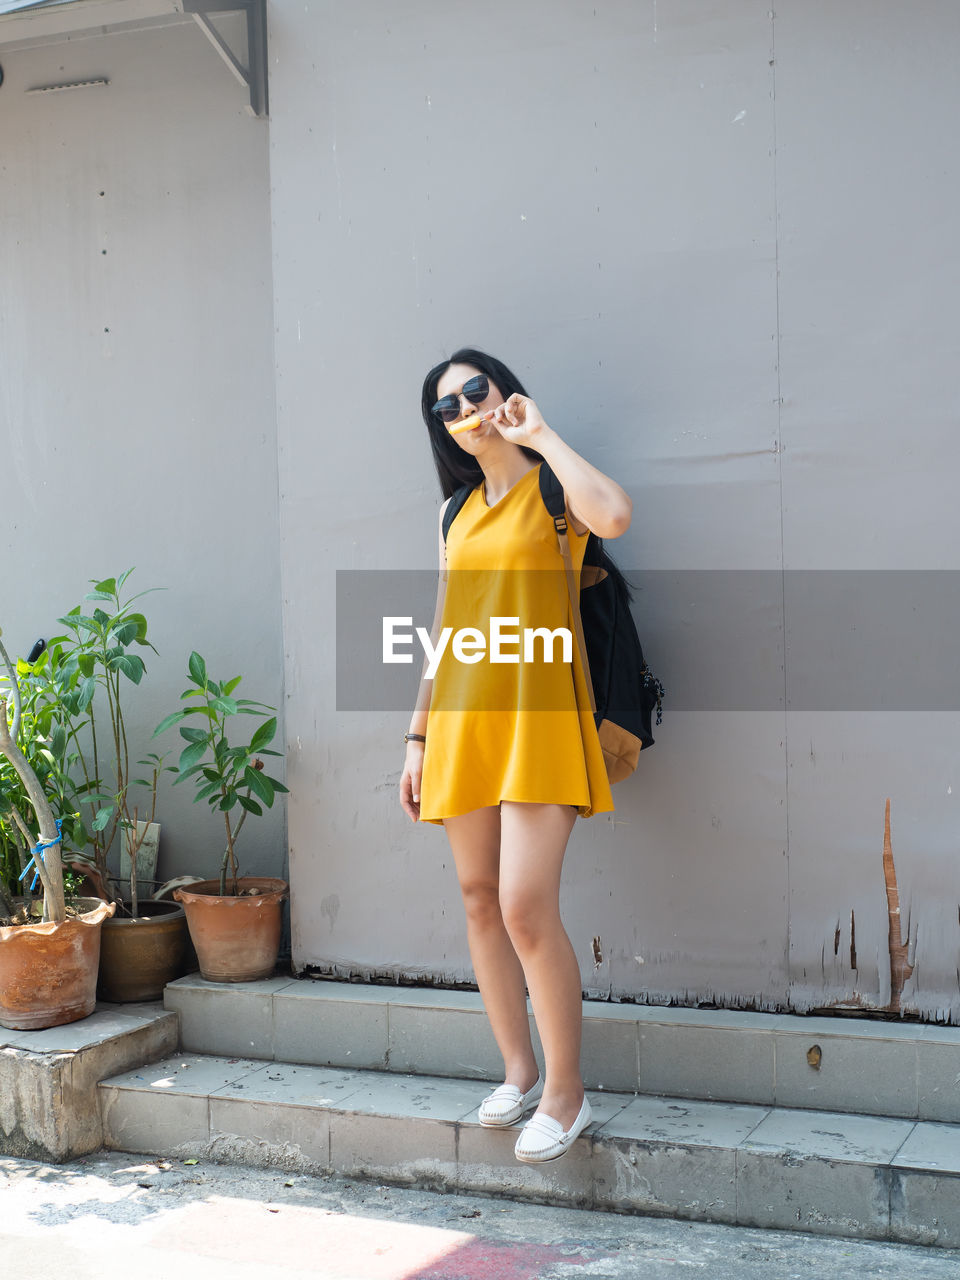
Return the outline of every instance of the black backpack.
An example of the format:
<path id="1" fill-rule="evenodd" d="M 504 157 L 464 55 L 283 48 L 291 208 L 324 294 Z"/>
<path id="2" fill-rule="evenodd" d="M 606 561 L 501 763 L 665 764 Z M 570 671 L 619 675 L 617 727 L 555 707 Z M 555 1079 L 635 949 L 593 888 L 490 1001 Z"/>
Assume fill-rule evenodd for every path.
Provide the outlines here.
<path id="1" fill-rule="evenodd" d="M 654 744 L 651 715 L 656 707 L 656 725 L 661 725 L 664 688 L 647 666 L 630 608 L 627 583 L 593 533 L 588 538 L 582 570 L 579 609 L 575 600 L 562 486 L 546 462 L 540 463 L 539 486 L 545 507 L 554 520 L 560 549 L 563 556 L 581 653 L 593 694 L 594 716 L 611 784 L 635 772 L 641 750 Z M 443 516 L 444 542 L 453 521 L 475 486 L 467 484 L 455 491 Z"/>

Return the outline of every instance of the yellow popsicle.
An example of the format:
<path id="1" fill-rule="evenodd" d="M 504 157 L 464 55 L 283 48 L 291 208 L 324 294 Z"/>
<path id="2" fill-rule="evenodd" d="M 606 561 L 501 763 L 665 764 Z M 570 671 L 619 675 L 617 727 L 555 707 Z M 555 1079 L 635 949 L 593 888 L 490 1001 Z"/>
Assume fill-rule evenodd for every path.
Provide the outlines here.
<path id="1" fill-rule="evenodd" d="M 450 434 L 457 434 L 472 429 L 480 424 L 482 420 L 481 415 L 474 414 L 463 421 L 449 428 Z"/>

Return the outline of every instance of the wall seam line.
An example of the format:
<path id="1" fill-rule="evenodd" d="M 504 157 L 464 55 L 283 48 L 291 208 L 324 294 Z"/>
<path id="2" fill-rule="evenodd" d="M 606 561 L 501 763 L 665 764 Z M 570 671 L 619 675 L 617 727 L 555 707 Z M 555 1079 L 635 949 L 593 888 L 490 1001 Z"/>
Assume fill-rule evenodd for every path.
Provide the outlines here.
<path id="1" fill-rule="evenodd" d="M 784 823 L 786 876 L 785 933 L 785 965 L 786 1001 L 789 1009 L 791 998 L 791 916 L 789 785 L 789 765 L 787 675 L 785 550 L 783 492 L 783 433 L 781 339 L 780 257 L 780 215 L 778 173 L 777 87 L 776 12 L 771 8 L 771 90 L 772 104 L 775 273 L 777 424 L 777 449 L 780 525 L 781 595 L 783 682 Z"/>

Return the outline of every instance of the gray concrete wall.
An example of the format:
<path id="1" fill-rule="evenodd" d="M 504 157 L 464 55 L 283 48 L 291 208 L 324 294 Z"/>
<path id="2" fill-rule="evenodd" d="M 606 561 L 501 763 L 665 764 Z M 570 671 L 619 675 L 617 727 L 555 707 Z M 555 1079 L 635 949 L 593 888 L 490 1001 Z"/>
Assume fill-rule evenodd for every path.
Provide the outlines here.
<path id="1" fill-rule="evenodd" d="M 950 3 L 782 2 L 774 16 L 765 0 L 491 4 L 271 5 L 271 125 L 281 503 L 294 954 L 299 968 L 469 981 L 471 972 L 455 874 L 442 828 L 413 828 L 396 803 L 406 714 L 337 712 L 332 618 L 336 569 L 432 567 L 439 494 L 417 405 L 424 370 L 462 342 L 486 346 L 514 366 L 560 434 L 633 494 L 634 524 L 616 548 L 621 564 L 646 570 L 941 568 L 954 565 L 958 526 L 949 495 L 956 462 L 956 261 L 948 219 L 956 203 L 957 11 Z M 766 710 L 669 710 L 653 753 L 615 793 L 617 814 L 578 823 L 566 860 L 563 905 L 587 990 L 648 998 L 804 1009 L 833 1002 L 891 1003 L 883 849 L 884 799 L 891 796 L 903 926 L 921 930 L 903 1005 L 957 1017 L 957 715 L 787 708 L 787 685 Z M 687 618 L 640 618 L 647 653 L 678 707 L 697 676 L 670 638 L 698 625 L 693 601 Z M 785 588 L 756 618 L 753 637 L 776 671 L 802 634 L 783 608 Z"/>
<path id="2" fill-rule="evenodd" d="M 147 603 L 159 654 L 135 703 L 134 721 L 148 729 L 177 700 L 187 653 L 195 646 L 251 695 L 286 706 L 294 956 L 299 969 L 458 981 L 472 978 L 456 879 L 443 830 L 412 828 L 396 803 L 406 713 L 336 710 L 333 580 L 337 569 L 432 567 L 439 494 L 417 405 L 424 369 L 464 341 L 488 347 L 514 365 L 560 434 L 632 492 L 634 525 L 615 548 L 621 563 L 646 575 L 637 613 L 649 659 L 668 687 L 667 720 L 635 778 L 615 789 L 617 813 L 577 824 L 565 870 L 563 908 L 590 992 L 771 1008 L 893 1004 L 888 931 L 895 882 L 908 952 L 903 1007 L 957 1021 L 957 696 L 930 712 L 882 701 L 816 706 L 791 683 L 824 635 L 796 605 L 791 575 L 806 570 L 861 570 L 953 569 L 955 557 L 957 266 L 951 231 L 957 192 L 955 59 L 960 21 L 952 4 L 784 1 L 775 14 L 755 0 L 494 4 L 338 4 L 270 5 L 271 124 L 249 118 L 245 94 L 192 23 L 0 52 L 6 80 L 0 91 L 0 375 L 4 516 L 1 626 L 22 650 L 80 595 L 85 578 L 137 565 L 134 583 L 170 588 Z M 782 587 L 746 613 L 754 657 L 710 678 L 752 690 L 757 665 L 783 685 L 760 701 L 702 697 L 705 607 L 722 571 L 783 573 Z M 164 797 L 163 872 L 206 871 L 219 828 L 178 790 Z M 284 866 L 282 816 L 245 833 L 244 866 L 264 872 Z M 29 86 L 99 76 L 109 87 L 28 97 Z M 882 863 L 884 805 L 891 798 L 894 865 Z M 903 606 L 893 598 L 863 650 Z"/>
<path id="3" fill-rule="evenodd" d="M 89 578 L 110 576 L 136 565 L 130 586 L 167 588 L 143 602 L 159 657 L 146 653 L 148 676 L 126 703 L 138 751 L 157 748 L 146 737 L 162 716 L 178 706 L 191 648 L 204 652 L 214 673 L 246 677 L 238 692 L 279 706 L 282 692 L 267 123 L 248 116 L 245 95 L 198 28 L 186 24 L 0 51 L 5 79 L 0 91 L 0 280 L 0 435 L 2 458 L 0 623 L 8 646 L 25 654 L 36 637 L 52 635 L 57 615 L 79 602 Z M 209 874 L 223 849 L 222 825 L 181 786 L 162 795 L 161 875 Z M 237 846 L 243 868 L 262 874 L 285 866 L 284 815 L 278 810 L 258 825 L 251 819 Z M 30 87 L 96 77 L 107 77 L 108 87 L 28 96 Z M 160 740 L 177 750 L 176 730 Z"/>
<path id="4" fill-rule="evenodd" d="M 960 10 L 948 3 L 819 3 L 777 7 L 777 184 L 779 219 L 783 551 L 786 569 L 956 570 L 959 526 L 955 494 L 960 458 L 960 401 L 952 378 L 960 348 L 956 301 L 960 285 L 954 214 L 960 179 L 954 136 L 960 95 L 952 70 L 960 44 Z M 943 711 L 889 713 L 879 704 L 854 716 L 834 711 L 790 714 L 785 721 L 789 856 L 790 968 L 794 1003 L 851 995 L 889 1001 L 888 925 L 881 864 L 885 800 L 891 799 L 892 847 L 899 885 L 902 932 L 914 970 L 904 988 L 903 1005 L 958 1021 L 960 763 L 955 670 L 943 682 Z M 888 669 L 892 687 L 929 642 L 919 618 L 901 662 Z M 898 592 L 877 624 L 880 640 L 911 608 Z M 803 620 L 787 610 L 787 655 Z M 869 629 L 862 637 L 865 657 L 877 646 L 878 635 Z"/>

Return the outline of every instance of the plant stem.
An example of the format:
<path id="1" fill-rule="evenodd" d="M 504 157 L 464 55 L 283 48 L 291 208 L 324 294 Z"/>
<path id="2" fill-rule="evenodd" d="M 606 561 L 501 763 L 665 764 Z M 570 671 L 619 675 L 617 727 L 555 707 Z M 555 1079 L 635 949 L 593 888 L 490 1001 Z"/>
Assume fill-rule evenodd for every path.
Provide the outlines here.
<path id="1" fill-rule="evenodd" d="M 19 776 L 33 807 L 39 828 L 39 843 L 54 842 L 48 850 L 46 864 L 42 854 L 35 855 L 34 860 L 44 882 L 44 919 L 60 924 L 66 919 L 63 885 L 62 863 L 58 833 L 52 810 L 35 774 L 11 736 L 7 716 L 7 702 L 4 696 L 0 701 L 0 751 L 8 760 Z"/>
<path id="2" fill-rule="evenodd" d="M 0 653 L 7 671 L 12 692 L 14 710 L 12 724 L 10 732 L 14 742 L 18 741 L 22 707 L 20 689 L 16 674 L 8 654 L 0 639 Z"/>
<path id="3" fill-rule="evenodd" d="M 11 832 L 17 852 L 20 865 L 20 872 L 25 873 L 30 861 L 29 846 L 23 842 L 18 831 Z"/>
<path id="4" fill-rule="evenodd" d="M 124 795 L 129 784 L 129 754 L 121 703 L 120 692 L 120 671 L 116 675 L 115 704 L 120 736 L 123 746 L 123 770 L 122 783 Z"/>
<path id="5" fill-rule="evenodd" d="M 50 880 L 43 858 L 35 859 L 32 853 L 34 840 L 23 817 L 15 805 L 11 805 L 11 815 L 18 827 L 25 844 L 26 856 L 23 872 L 27 870 L 32 863 L 35 867 L 40 879 L 44 895 L 53 889 Z"/>
<path id="6" fill-rule="evenodd" d="M 12 922 L 15 910 L 14 904 L 11 897 L 8 894 L 4 885 L 0 881 L 0 905 L 3 909 L 4 916 Z M 0 925 L 6 921 L 0 920 Z"/>
<path id="7" fill-rule="evenodd" d="M 146 832 L 145 827 L 144 836 L 140 836 L 138 829 L 138 810 L 136 805 L 133 812 L 133 821 L 132 828 L 127 828 L 128 833 L 132 831 L 128 845 L 131 862 L 130 876 L 131 916 L 135 919 L 138 913 L 137 878 L 137 857 Z"/>
<path id="8" fill-rule="evenodd" d="M 104 664 L 106 669 L 105 686 L 107 692 L 111 729 L 114 741 L 116 773 L 116 803 L 114 820 L 104 846 L 104 864 L 122 815 L 125 793 L 125 786 L 123 758 L 121 754 L 121 742 L 119 730 L 119 701 L 115 701 L 115 693 L 111 679 L 111 674 L 106 665 L 106 659 L 104 655 Z M 117 690 L 116 699 L 120 698 Z"/>

